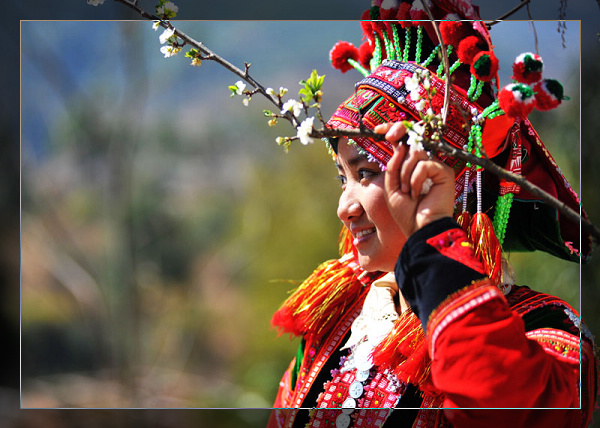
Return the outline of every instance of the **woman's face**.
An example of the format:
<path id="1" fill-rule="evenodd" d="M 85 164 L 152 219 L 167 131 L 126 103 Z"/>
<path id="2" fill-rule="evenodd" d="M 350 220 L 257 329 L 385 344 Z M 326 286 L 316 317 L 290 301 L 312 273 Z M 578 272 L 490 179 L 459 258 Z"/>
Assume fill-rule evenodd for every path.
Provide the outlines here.
<path id="1" fill-rule="evenodd" d="M 384 173 L 376 162 L 369 162 L 366 156 L 360 154 L 355 146 L 347 144 L 347 139 L 340 139 L 336 164 L 338 170 L 342 188 L 337 214 L 351 233 L 359 256 L 359 263 L 366 271 L 393 271 L 398 256 L 405 242 L 406 238 L 391 216 L 384 195 Z"/>

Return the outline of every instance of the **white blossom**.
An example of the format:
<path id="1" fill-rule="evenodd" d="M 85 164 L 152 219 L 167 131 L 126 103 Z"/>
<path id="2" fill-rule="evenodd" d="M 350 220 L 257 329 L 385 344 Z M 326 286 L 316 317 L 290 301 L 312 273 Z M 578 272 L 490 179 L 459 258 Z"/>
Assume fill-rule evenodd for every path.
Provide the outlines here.
<path id="1" fill-rule="evenodd" d="M 423 87 L 425 90 L 429 90 L 431 86 L 431 83 L 429 78 L 425 77 L 423 81 Z"/>
<path id="2" fill-rule="evenodd" d="M 169 46 L 163 46 L 160 48 L 160 52 L 163 53 L 164 57 L 167 58 L 175 55 L 181 51 L 181 49 L 182 48 L 173 46 L 167 45 Z"/>
<path id="3" fill-rule="evenodd" d="M 275 94 L 275 90 L 274 92 L 273 88 L 269 87 L 266 89 L 266 93 L 269 95 L 274 96 Z"/>
<path id="4" fill-rule="evenodd" d="M 284 114 L 289 111 L 296 117 L 300 115 L 301 111 L 302 111 L 303 105 L 301 102 L 299 102 L 294 99 L 290 99 L 284 103 L 282 107 L 281 114 Z"/>
<path id="5" fill-rule="evenodd" d="M 415 106 L 416 110 L 418 111 L 422 111 L 425 107 L 426 103 L 424 99 L 422 99 L 416 103 Z"/>
<path id="6" fill-rule="evenodd" d="M 418 90 L 413 90 L 412 92 L 411 90 L 410 96 L 411 100 L 415 101 L 415 102 L 420 100 L 421 98 L 421 96 Z"/>
<path id="7" fill-rule="evenodd" d="M 173 36 L 174 32 L 174 29 L 172 28 L 167 28 L 169 29 L 165 29 L 163 33 L 159 36 L 159 40 L 161 44 L 163 44 L 167 42 L 169 38 Z"/>
<path id="8" fill-rule="evenodd" d="M 419 81 L 418 74 L 414 73 L 412 77 L 408 77 L 404 80 L 404 84 L 406 89 L 411 92 L 416 91 L 418 91 L 419 87 Z"/>
<path id="9" fill-rule="evenodd" d="M 238 80 L 235 84 L 236 90 L 236 94 L 238 95 L 242 95 L 246 87 L 246 84 L 240 80 Z"/>
<path id="10" fill-rule="evenodd" d="M 281 95 L 285 95 L 288 91 L 288 89 L 284 87 L 280 87 L 279 90 L 279 94 Z"/>
<path id="11" fill-rule="evenodd" d="M 249 104 L 250 98 L 244 98 L 242 101 L 242 102 L 244 106 L 248 106 Z"/>
<path id="12" fill-rule="evenodd" d="M 409 136 L 407 143 L 409 146 L 413 147 L 417 150 L 424 150 L 423 141 L 423 135 L 425 128 L 422 124 L 414 123 L 411 128 L 408 129 L 407 132 Z"/>
<path id="13" fill-rule="evenodd" d="M 160 21 L 153 21 L 152 28 L 155 31 L 157 31 L 160 26 Z"/>
<path id="14" fill-rule="evenodd" d="M 297 129 L 297 136 L 302 144 L 306 145 L 315 141 L 309 135 L 313 129 L 314 117 L 310 117 L 305 119 Z"/>
<path id="15" fill-rule="evenodd" d="M 94 6 L 97 6 L 103 4 L 105 0 L 87 0 L 87 4 Z"/>
<path id="16" fill-rule="evenodd" d="M 168 14 L 169 11 L 175 14 L 178 12 L 178 6 L 177 6 L 173 3 L 169 1 L 170 2 L 166 2 L 163 6 L 158 7 L 156 10 L 157 14 L 162 15 Z"/>

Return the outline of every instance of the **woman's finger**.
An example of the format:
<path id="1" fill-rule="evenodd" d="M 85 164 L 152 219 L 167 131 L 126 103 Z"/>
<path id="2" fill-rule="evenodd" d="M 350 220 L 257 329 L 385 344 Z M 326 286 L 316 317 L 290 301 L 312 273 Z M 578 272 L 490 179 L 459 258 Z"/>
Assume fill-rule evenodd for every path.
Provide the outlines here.
<path id="1" fill-rule="evenodd" d="M 414 194 L 414 189 L 412 189 L 411 181 L 414 170 L 417 164 L 428 159 L 426 152 L 422 150 L 418 150 L 413 147 L 411 147 L 407 156 L 405 160 L 402 165 L 400 173 L 400 188 L 403 193 L 409 193 Z"/>

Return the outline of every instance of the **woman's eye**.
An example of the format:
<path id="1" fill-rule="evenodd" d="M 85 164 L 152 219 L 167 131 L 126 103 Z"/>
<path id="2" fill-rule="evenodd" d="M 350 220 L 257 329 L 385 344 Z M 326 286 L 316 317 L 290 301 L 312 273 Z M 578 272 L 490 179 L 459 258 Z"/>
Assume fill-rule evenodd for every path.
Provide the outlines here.
<path id="1" fill-rule="evenodd" d="M 378 174 L 378 172 L 370 170 L 364 169 L 362 169 L 358 171 L 358 176 L 360 180 L 366 179 L 370 179 L 374 177 Z"/>
<path id="2" fill-rule="evenodd" d="M 342 175 L 338 175 L 336 178 L 339 182 L 341 186 L 345 185 L 347 180 L 346 181 L 346 177 Z"/>

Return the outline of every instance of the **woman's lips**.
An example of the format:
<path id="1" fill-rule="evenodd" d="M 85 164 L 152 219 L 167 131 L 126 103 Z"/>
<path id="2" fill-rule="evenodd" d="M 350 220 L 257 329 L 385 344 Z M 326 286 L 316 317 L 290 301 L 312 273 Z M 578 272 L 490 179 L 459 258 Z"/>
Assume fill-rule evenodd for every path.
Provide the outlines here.
<path id="1" fill-rule="evenodd" d="M 364 242 L 370 238 L 375 234 L 376 230 L 375 228 L 367 228 L 369 229 L 364 229 L 354 232 L 353 233 L 354 239 L 353 243 L 355 246 L 363 242 Z"/>

